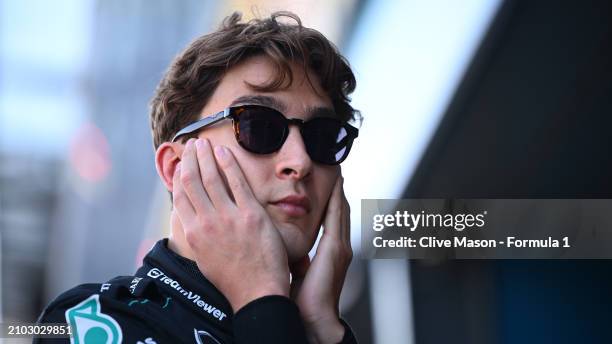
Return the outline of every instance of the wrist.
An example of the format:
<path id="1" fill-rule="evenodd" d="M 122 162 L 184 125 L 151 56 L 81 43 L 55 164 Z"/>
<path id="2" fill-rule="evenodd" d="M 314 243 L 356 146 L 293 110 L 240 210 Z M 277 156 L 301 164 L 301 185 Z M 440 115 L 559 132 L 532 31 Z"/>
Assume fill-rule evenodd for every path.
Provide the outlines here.
<path id="1" fill-rule="evenodd" d="M 251 288 L 250 285 L 246 285 L 247 290 L 240 290 L 235 292 L 230 295 L 226 295 L 233 309 L 234 313 L 238 312 L 239 310 L 249 303 L 257 299 L 267 296 L 276 295 L 280 296 L 289 297 L 289 286 L 285 287 L 281 284 L 277 284 L 269 283 L 271 284 L 262 285 L 256 288 Z"/>

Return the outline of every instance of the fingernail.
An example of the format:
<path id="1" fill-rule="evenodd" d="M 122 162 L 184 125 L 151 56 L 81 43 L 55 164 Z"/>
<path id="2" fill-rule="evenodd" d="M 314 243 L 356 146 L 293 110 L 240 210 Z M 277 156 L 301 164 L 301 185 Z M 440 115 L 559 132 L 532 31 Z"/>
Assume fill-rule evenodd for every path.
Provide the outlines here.
<path id="1" fill-rule="evenodd" d="M 195 142 L 196 148 L 198 149 L 202 149 L 204 147 L 204 143 L 202 139 L 197 139 Z"/>
<path id="2" fill-rule="evenodd" d="M 227 161 L 228 156 L 228 152 L 226 147 L 222 146 L 216 146 L 214 149 L 215 155 L 217 158 L 218 159 L 223 161 Z"/>
<path id="3" fill-rule="evenodd" d="M 191 138 L 187 141 L 186 146 L 186 148 L 188 148 L 192 146 L 193 144 L 194 139 L 192 138 Z"/>
<path id="4" fill-rule="evenodd" d="M 177 173 L 180 172 L 181 166 L 181 162 L 177 163 L 176 167 L 176 171 Z"/>

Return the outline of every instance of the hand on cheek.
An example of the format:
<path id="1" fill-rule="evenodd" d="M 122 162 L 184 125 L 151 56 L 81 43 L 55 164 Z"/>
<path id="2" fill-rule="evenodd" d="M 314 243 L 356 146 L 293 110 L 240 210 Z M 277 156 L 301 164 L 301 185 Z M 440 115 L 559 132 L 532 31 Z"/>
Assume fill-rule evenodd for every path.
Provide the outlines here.
<path id="1" fill-rule="evenodd" d="M 344 333 L 344 328 L 339 321 L 339 301 L 342 288 L 348 267 L 352 258 L 352 250 L 350 240 L 350 209 L 343 190 L 343 178 L 339 176 L 331 195 L 323 222 L 323 233 L 315 255 L 311 263 L 307 256 L 291 266 L 292 277 L 291 296 L 297 303 L 309 333 L 316 342 L 340 342 Z"/>
<path id="2" fill-rule="evenodd" d="M 226 296 L 235 312 L 254 299 L 268 295 L 289 295 L 289 275 L 286 251 L 281 236 L 266 212 L 255 198 L 249 185 L 235 158 L 229 149 L 219 146 L 213 149 L 207 139 L 190 139 L 187 143 L 173 180 L 173 196 L 174 208 L 183 227 L 185 238 L 193 253 L 199 268 L 206 277 Z M 227 188 L 224 182 L 223 175 L 227 178 Z"/>

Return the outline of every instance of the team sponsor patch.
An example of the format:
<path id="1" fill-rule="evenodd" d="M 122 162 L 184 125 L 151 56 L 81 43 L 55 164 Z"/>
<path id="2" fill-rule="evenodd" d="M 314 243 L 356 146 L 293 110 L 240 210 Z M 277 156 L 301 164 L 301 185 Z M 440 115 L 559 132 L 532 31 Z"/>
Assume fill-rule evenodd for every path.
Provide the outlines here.
<path id="1" fill-rule="evenodd" d="M 102 312 L 98 294 L 95 294 L 73 307 L 66 310 L 65 316 L 67 323 L 71 325 L 73 333 L 71 337 L 71 344 L 96 344 L 100 343 L 109 344 L 117 344 L 122 342 L 122 331 L 117 321 L 110 316 Z"/>
<path id="2" fill-rule="evenodd" d="M 191 291 L 184 289 L 178 281 L 170 277 L 161 270 L 157 268 L 153 268 L 148 271 L 147 276 L 160 281 L 167 285 L 191 302 L 203 311 L 220 321 L 227 317 L 226 313 L 209 303 L 204 300 L 200 295 Z"/>

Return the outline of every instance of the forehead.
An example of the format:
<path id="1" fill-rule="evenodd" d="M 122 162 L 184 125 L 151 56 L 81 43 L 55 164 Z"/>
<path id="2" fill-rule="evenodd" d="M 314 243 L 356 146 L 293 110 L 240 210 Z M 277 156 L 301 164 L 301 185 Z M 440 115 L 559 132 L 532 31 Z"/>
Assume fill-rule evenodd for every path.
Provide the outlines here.
<path id="1" fill-rule="evenodd" d="M 258 86 L 267 84 L 277 76 L 278 71 L 270 59 L 263 56 L 256 56 L 248 59 L 230 69 L 224 76 L 203 111 L 203 115 L 214 112 L 238 103 L 256 103 L 275 108 L 282 112 L 298 115 L 311 113 L 321 109 L 327 109 L 333 111 L 333 106 L 330 99 L 320 87 L 318 77 L 310 71 L 307 77 L 303 67 L 295 63 L 291 63 L 292 79 L 291 84 L 270 92 L 263 92 L 255 90 L 250 85 Z"/>

